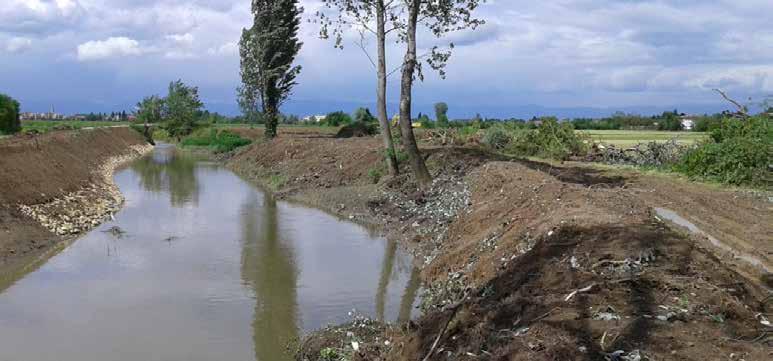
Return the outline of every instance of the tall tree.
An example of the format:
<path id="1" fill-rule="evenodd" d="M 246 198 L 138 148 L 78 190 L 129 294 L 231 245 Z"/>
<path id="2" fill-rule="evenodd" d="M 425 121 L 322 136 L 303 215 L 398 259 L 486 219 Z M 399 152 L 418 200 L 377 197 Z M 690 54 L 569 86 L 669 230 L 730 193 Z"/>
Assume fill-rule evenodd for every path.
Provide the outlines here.
<path id="1" fill-rule="evenodd" d="M 403 0 L 407 10 L 404 32 L 402 36 L 406 44 L 406 50 L 402 66 L 400 109 L 400 127 L 405 151 L 409 158 L 416 180 L 420 186 L 426 186 L 432 181 L 424 161 L 419 151 L 412 128 L 411 116 L 412 106 L 412 90 L 415 76 L 423 80 L 421 64 L 417 55 L 417 30 L 420 25 L 425 26 L 434 36 L 441 37 L 450 32 L 470 28 L 474 29 L 484 21 L 472 17 L 473 12 L 484 0 Z M 441 77 L 445 77 L 445 66 L 450 57 L 454 45 L 450 43 L 449 50 L 442 51 L 437 47 L 432 48 L 426 61 L 429 66 L 439 72 Z"/>
<path id="2" fill-rule="evenodd" d="M 0 133 L 11 134 L 19 132 L 21 129 L 19 109 L 19 102 L 4 94 L 0 94 Z"/>
<path id="3" fill-rule="evenodd" d="M 440 127 L 448 127 L 449 121 L 447 114 L 448 110 L 448 105 L 444 102 L 439 102 L 434 105 L 437 125 Z"/>
<path id="4" fill-rule="evenodd" d="M 386 41 L 388 33 L 402 29 L 402 22 L 399 15 L 402 8 L 401 0 L 321 0 L 328 9 L 338 12 L 338 17 L 333 17 L 318 11 L 317 16 L 321 23 L 320 36 L 327 39 L 332 31 L 335 38 L 335 47 L 343 48 L 343 34 L 345 28 L 353 27 L 358 29 L 360 38 L 357 44 L 365 53 L 372 65 L 376 68 L 377 78 L 377 114 L 380 127 L 387 166 L 391 175 L 397 175 L 399 170 L 386 107 L 387 70 L 386 55 Z M 365 45 L 366 32 L 374 35 L 376 39 L 377 56 L 375 62 L 368 52 Z"/>
<path id="5" fill-rule="evenodd" d="M 274 138 L 277 134 L 277 128 L 280 106 L 290 95 L 293 87 L 297 84 L 296 79 L 302 67 L 292 65 L 302 45 L 298 37 L 301 14 L 303 10 L 298 4 L 298 0 L 252 0 L 253 27 L 243 30 L 239 45 L 240 49 L 242 86 L 238 88 L 239 104 L 243 110 L 257 111 L 259 105 L 265 118 L 266 138 Z"/>
<path id="6" fill-rule="evenodd" d="M 165 104 L 164 111 L 167 122 L 166 126 L 170 136 L 177 138 L 178 140 L 182 137 L 188 135 L 194 130 L 195 126 L 196 116 L 204 104 L 199 100 L 198 87 L 187 86 L 180 80 L 170 82 L 168 89 L 168 94 L 165 100 Z"/>

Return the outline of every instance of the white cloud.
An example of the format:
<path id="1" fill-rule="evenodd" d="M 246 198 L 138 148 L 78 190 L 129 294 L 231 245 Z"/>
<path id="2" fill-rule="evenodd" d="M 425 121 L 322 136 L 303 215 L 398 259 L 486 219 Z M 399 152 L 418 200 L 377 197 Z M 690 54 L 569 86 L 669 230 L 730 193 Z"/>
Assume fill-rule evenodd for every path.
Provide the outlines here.
<path id="1" fill-rule="evenodd" d="M 2 6 L 0 6 L 0 32 L 6 30 L 21 33 L 45 33 L 58 32 L 65 28 L 74 24 L 85 14 L 85 9 L 79 0 L 4 0 Z"/>
<path id="2" fill-rule="evenodd" d="M 89 41 L 85 43 L 81 44 L 77 47 L 77 58 L 82 61 L 97 60 L 120 56 L 129 56 L 140 55 L 143 51 L 140 47 L 138 41 L 127 37 L 111 37 L 105 40 Z"/>
<path id="3" fill-rule="evenodd" d="M 174 42 L 182 46 L 189 46 L 193 45 L 195 38 L 191 33 L 186 33 L 182 34 L 175 34 L 167 35 L 165 38 Z"/>
<path id="4" fill-rule="evenodd" d="M 717 1 L 649 0 L 624 1 L 602 0 L 573 0 L 526 2 L 490 0 L 475 13 L 488 22 L 476 32 L 464 31 L 438 40 L 420 33 L 420 49 L 454 42 L 457 46 L 449 63 L 447 80 L 441 81 L 426 68 L 427 81 L 417 84 L 416 99 L 430 103 L 443 99 L 449 103 L 552 104 L 568 99 L 576 105 L 617 106 L 621 98 L 640 103 L 688 102 L 716 98 L 709 89 L 718 85 L 749 96 L 772 91 L 773 37 L 773 2 L 769 0 Z M 68 67 L 68 61 L 53 62 L 77 48 L 77 60 L 84 61 L 123 56 L 144 55 L 134 61 L 108 64 L 124 82 L 122 90 L 132 87 L 145 91 L 148 79 L 183 77 L 202 86 L 202 93 L 230 101 L 238 79 L 238 45 L 241 29 L 251 24 L 250 2 L 245 0 L 0 0 L 0 51 L 19 52 L 33 48 L 42 66 Z M 360 49 L 352 44 L 357 34 L 346 41 L 344 51 L 333 49 L 332 42 L 318 40 L 318 25 L 303 21 L 300 36 L 304 44 L 297 62 L 304 66 L 295 98 L 371 101 L 374 78 L 371 65 Z M 403 57 L 404 45 L 389 41 L 388 62 L 390 69 L 396 67 Z M 321 0 L 299 0 L 305 9 L 304 21 L 320 8 Z M 2 71 L 22 57 L 0 57 L 0 78 L 12 72 Z M 390 78 L 390 99 L 396 99 L 398 75 Z M 336 92 L 319 92 L 319 87 L 336 88 Z M 372 54 L 375 41 L 371 38 L 368 43 Z"/>
<path id="5" fill-rule="evenodd" d="M 11 53 L 19 53 L 24 52 L 28 50 L 32 47 L 32 40 L 28 38 L 20 37 L 14 37 L 7 41 L 6 50 Z"/>
<path id="6" fill-rule="evenodd" d="M 234 42 L 228 42 L 217 47 L 208 48 L 207 52 L 209 55 L 218 56 L 234 56 L 238 55 L 238 45 Z"/>

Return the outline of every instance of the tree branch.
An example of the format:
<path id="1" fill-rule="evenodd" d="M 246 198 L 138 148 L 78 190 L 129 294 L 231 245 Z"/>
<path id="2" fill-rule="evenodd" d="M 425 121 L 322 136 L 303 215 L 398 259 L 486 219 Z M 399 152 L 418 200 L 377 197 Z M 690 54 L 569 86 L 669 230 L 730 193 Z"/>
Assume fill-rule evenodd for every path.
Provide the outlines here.
<path id="1" fill-rule="evenodd" d="M 747 107 L 742 105 L 736 101 L 728 97 L 725 92 L 717 88 L 713 89 L 713 90 L 720 94 L 724 99 L 731 103 L 737 108 L 739 113 L 745 117 L 748 117 L 748 112 Z"/>
<path id="2" fill-rule="evenodd" d="M 365 35 L 363 31 L 359 31 L 360 36 L 360 40 L 359 42 L 355 42 L 360 48 L 366 56 L 374 68 L 378 67 L 377 66 L 375 62 L 367 50 L 365 46 Z"/>

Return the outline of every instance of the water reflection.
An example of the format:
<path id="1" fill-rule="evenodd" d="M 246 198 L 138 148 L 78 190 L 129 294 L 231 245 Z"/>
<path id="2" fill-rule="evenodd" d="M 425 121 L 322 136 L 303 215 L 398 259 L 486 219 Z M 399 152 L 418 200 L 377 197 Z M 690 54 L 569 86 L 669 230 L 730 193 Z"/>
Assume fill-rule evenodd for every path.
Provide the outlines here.
<path id="1" fill-rule="evenodd" d="M 237 360 L 282 361 L 291 360 L 285 346 L 301 334 L 327 325 L 350 321 L 348 314 L 353 308 L 366 315 L 390 321 L 410 318 L 418 289 L 418 271 L 412 266 L 411 257 L 395 245 L 356 225 L 316 210 L 275 200 L 220 166 L 180 154 L 172 147 L 159 146 L 153 154 L 116 173 L 115 179 L 127 201 L 115 219 L 78 239 L 33 272 L 13 278 L 19 280 L 0 293 L 0 360 L 52 361 L 153 360 Z M 104 231 L 114 226 L 127 232 L 120 238 Z"/>
<path id="2" fill-rule="evenodd" d="M 377 289 L 375 302 L 376 312 L 376 319 L 380 321 L 385 321 L 385 306 L 388 299 L 388 294 L 390 282 L 399 280 L 400 275 L 407 274 L 406 269 L 410 267 L 410 277 L 400 298 L 400 304 L 397 319 L 398 322 L 404 322 L 410 319 L 420 286 L 420 273 L 418 267 L 410 263 L 405 263 L 404 260 L 397 257 L 397 243 L 393 241 L 386 241 L 385 250 Z M 395 264 L 399 267 L 395 270 Z"/>
<path id="3" fill-rule="evenodd" d="M 149 192 L 160 193 L 165 192 L 169 194 L 171 205 L 175 207 L 181 207 L 187 204 L 198 205 L 200 186 L 195 174 L 198 162 L 196 158 L 178 151 L 172 145 L 158 145 L 159 149 L 150 156 L 142 158 L 131 165 L 131 169 L 136 172 L 139 177 L 141 187 Z"/>
<path id="4" fill-rule="evenodd" d="M 293 359 L 285 350 L 289 342 L 298 338 L 297 299 L 297 273 L 292 249 L 289 242 L 284 242 L 280 234 L 277 205 L 273 197 L 266 195 L 262 197 L 254 195 L 242 206 L 242 278 L 254 291 L 257 299 L 252 327 L 254 334 L 256 359 L 260 361 L 276 361 Z"/>

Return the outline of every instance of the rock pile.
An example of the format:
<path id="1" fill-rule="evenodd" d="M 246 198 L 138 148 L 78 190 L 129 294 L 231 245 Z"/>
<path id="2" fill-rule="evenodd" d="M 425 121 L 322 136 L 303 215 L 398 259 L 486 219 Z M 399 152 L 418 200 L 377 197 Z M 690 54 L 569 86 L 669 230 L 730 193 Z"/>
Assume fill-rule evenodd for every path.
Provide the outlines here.
<path id="1" fill-rule="evenodd" d="M 62 236 L 79 234 L 89 230 L 110 218 L 119 210 L 124 200 L 118 188 L 113 181 L 113 172 L 120 165 L 135 159 L 151 151 L 153 147 L 147 144 L 132 146 L 125 155 L 110 158 L 95 171 L 94 176 L 95 182 L 79 190 L 54 199 L 46 203 L 30 205 L 21 204 L 17 206 L 23 214 L 34 219 L 44 227 L 53 233 Z"/>

